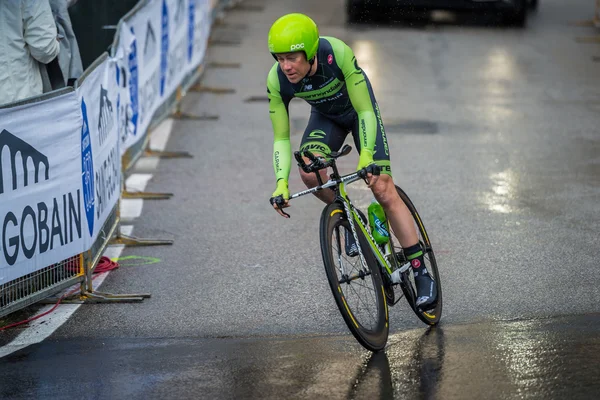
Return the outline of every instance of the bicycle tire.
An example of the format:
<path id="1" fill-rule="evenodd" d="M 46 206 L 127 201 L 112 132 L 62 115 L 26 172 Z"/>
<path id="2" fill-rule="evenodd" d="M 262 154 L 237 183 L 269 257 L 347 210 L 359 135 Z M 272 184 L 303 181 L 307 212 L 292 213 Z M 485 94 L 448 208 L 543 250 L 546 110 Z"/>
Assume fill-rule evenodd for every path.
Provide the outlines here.
<path id="1" fill-rule="evenodd" d="M 425 265 L 430 275 L 437 285 L 437 303 L 434 309 L 426 312 L 415 308 L 416 290 L 412 276 L 412 267 L 407 270 L 403 276 L 403 281 L 400 286 L 411 308 L 415 313 L 419 319 L 428 325 L 434 325 L 438 324 L 441 318 L 443 305 L 442 296 L 442 285 L 436 260 L 427 232 L 418 211 L 409 197 L 400 187 L 396 185 L 397 191 L 400 197 L 407 207 L 412 215 L 423 250 Z M 393 240 L 397 239 L 392 234 Z"/>
<path id="2" fill-rule="evenodd" d="M 366 263 L 369 270 L 370 275 L 348 283 L 340 283 L 339 271 L 335 263 L 334 258 L 342 259 L 341 255 L 344 251 L 339 228 L 343 228 L 346 232 L 350 232 L 349 222 L 342 204 L 335 202 L 324 208 L 321 216 L 320 227 L 320 239 L 323 261 L 330 288 L 339 310 L 347 326 L 356 339 L 362 346 L 371 351 L 376 352 L 385 348 L 389 332 L 388 309 L 384 294 L 384 290 L 378 264 L 362 231 L 356 226 L 359 242 Z M 373 291 L 370 295 L 374 297 L 374 321 L 372 329 L 368 329 L 364 324 L 364 318 L 359 318 L 347 300 L 347 293 L 351 292 L 350 285 L 360 285 L 361 282 L 371 282 Z M 336 244 L 333 239 L 338 228 Z M 338 249 L 334 256 L 334 244 Z M 360 264 L 360 256 L 354 257 Z"/>

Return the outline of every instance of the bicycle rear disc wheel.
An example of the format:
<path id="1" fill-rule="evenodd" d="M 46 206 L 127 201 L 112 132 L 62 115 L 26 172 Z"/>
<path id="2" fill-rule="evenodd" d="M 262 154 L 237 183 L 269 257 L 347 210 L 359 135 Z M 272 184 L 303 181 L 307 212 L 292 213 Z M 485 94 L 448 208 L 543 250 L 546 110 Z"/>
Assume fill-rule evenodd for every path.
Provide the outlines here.
<path id="1" fill-rule="evenodd" d="M 324 265 L 331 290 L 343 318 L 349 329 L 360 344 L 367 349 L 374 352 L 382 350 L 386 344 L 389 330 L 388 317 L 388 309 L 384 295 L 384 290 L 377 261 L 374 257 L 367 241 L 359 227 L 355 224 L 360 246 L 366 265 L 362 263 L 360 255 L 351 257 L 346 254 L 345 245 L 345 235 L 353 235 L 343 205 L 333 203 L 324 208 L 321 218 L 320 231 L 321 247 Z"/>
<path id="2" fill-rule="evenodd" d="M 433 309 L 425 311 L 419 309 L 415 307 L 416 295 L 416 288 L 413 275 L 412 266 L 403 274 L 403 281 L 400 285 L 410 306 L 418 317 L 425 323 L 429 325 L 435 325 L 440 321 L 442 314 L 442 285 L 435 256 L 426 230 L 419 214 L 416 208 L 406 193 L 401 188 L 396 185 L 397 192 L 411 213 L 420 243 L 423 250 L 423 257 L 425 265 L 432 279 L 436 282 L 437 290 L 437 303 Z M 402 249 L 395 235 L 390 235 L 395 252 L 400 266 L 406 263 Z"/>

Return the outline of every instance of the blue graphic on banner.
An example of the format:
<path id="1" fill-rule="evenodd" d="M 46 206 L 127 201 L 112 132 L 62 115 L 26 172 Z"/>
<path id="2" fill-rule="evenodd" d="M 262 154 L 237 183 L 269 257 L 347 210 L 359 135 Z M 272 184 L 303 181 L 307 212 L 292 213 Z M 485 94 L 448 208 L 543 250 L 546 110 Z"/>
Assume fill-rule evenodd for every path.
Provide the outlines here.
<path id="1" fill-rule="evenodd" d="M 82 99 L 81 108 L 83 120 L 83 124 L 81 132 L 81 145 L 82 167 L 82 182 L 84 199 L 84 203 L 90 236 L 93 236 L 94 218 L 95 195 L 94 188 L 94 175 L 91 138 L 88 121 L 86 105 L 84 99 Z"/>
<path id="2" fill-rule="evenodd" d="M 139 102 L 138 79 L 138 69 L 137 46 L 134 30 L 132 26 L 131 32 L 134 36 L 134 39 L 131 44 L 128 60 L 129 70 L 129 81 L 130 103 L 132 113 L 131 117 L 131 121 L 133 125 L 133 133 L 134 137 L 137 133 L 139 112 Z"/>
<path id="3" fill-rule="evenodd" d="M 168 57 L 169 39 L 169 29 L 168 10 L 166 0 L 163 0 L 162 11 L 162 24 L 161 47 L 160 77 L 160 95 L 163 96 L 166 84 L 167 70 Z"/>
<path id="4" fill-rule="evenodd" d="M 189 0 L 189 9 L 188 32 L 188 62 L 192 61 L 193 54 L 194 36 L 194 29 L 195 7 L 195 0 Z"/>

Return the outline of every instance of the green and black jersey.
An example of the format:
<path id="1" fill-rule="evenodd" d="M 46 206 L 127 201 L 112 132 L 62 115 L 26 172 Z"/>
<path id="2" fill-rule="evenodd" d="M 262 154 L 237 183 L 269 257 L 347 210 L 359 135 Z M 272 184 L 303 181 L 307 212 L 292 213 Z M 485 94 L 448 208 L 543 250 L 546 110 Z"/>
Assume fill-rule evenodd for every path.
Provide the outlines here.
<path id="1" fill-rule="evenodd" d="M 315 74 L 305 78 L 296 84 L 290 83 L 277 62 L 271 69 L 267 81 L 270 115 L 274 132 L 274 153 L 273 160 L 276 178 L 288 179 L 291 165 L 290 129 L 288 107 L 292 98 L 297 97 L 303 99 L 312 106 L 311 120 L 303 141 L 303 146 L 312 142 L 319 146 L 314 148 L 325 148 L 325 152 L 331 150 L 327 144 L 335 143 L 341 145 L 343 138 L 328 143 L 321 136 L 329 134 L 320 124 L 330 125 L 335 129 L 354 132 L 354 140 L 359 149 L 366 149 L 375 154 L 375 147 L 381 150 L 374 155 L 375 162 L 384 166 L 384 173 L 389 171 L 389 155 L 382 122 L 369 80 L 366 75 L 360 68 L 350 47 L 340 40 L 332 37 L 321 37 L 317 54 L 317 69 Z"/>

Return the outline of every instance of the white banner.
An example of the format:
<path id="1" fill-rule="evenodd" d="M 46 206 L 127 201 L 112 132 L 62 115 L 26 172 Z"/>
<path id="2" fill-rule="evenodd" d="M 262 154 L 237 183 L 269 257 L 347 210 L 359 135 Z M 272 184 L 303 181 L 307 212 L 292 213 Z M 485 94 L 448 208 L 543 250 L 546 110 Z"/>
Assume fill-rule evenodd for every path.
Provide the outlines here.
<path id="1" fill-rule="evenodd" d="M 123 22 L 120 33 L 119 44 L 116 54 L 118 61 L 119 100 L 117 105 L 118 111 L 118 133 L 120 140 L 120 144 L 121 154 L 143 137 L 143 135 L 139 129 L 139 93 L 138 88 L 139 84 L 138 53 L 137 41 L 132 28 Z"/>
<path id="2" fill-rule="evenodd" d="M 108 59 L 91 72 L 77 91 L 36 103 L 0 110 L 0 284 L 11 281 L 86 251 L 91 247 L 120 195 L 121 175 L 121 153 L 144 137 L 154 112 L 178 87 L 184 77 L 204 61 L 215 0 L 152 0 L 122 25 L 115 60 Z"/>
<path id="3" fill-rule="evenodd" d="M 128 20 L 122 24 L 116 56 L 119 61 L 121 76 L 121 119 L 119 123 L 119 135 L 121 139 L 121 153 L 125 151 L 144 137 L 154 112 L 177 88 L 185 76 L 203 62 L 210 30 L 211 16 L 211 0 L 151 0 Z"/>
<path id="4" fill-rule="evenodd" d="M 84 250 L 87 241 L 81 172 L 81 114 L 79 110 L 77 93 L 73 92 L 38 103 L 0 110 L 0 285 L 41 269 L 80 253 Z"/>
<path id="5" fill-rule="evenodd" d="M 120 195 L 121 175 L 121 155 L 119 149 L 118 126 L 118 113 L 120 98 L 118 83 L 120 79 L 120 74 L 115 61 L 108 59 L 93 70 L 91 74 L 84 80 L 82 86 L 77 90 L 83 122 L 81 130 L 81 154 L 83 197 L 87 232 L 91 239 L 86 248 L 90 248 L 92 244 L 96 239 L 100 230 L 116 204 Z"/>
<path id="6" fill-rule="evenodd" d="M 210 34 L 212 14 L 212 5 L 210 0 L 190 0 L 191 3 L 195 3 L 194 8 L 193 21 L 190 21 L 190 31 L 192 28 L 194 32 L 190 32 L 190 38 L 194 38 L 189 40 L 192 54 L 188 58 L 188 72 L 192 70 L 203 63 Z"/>

